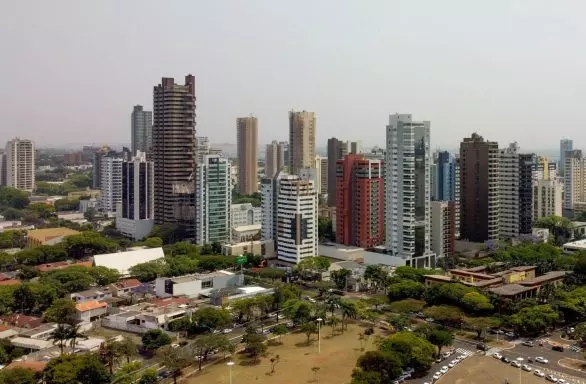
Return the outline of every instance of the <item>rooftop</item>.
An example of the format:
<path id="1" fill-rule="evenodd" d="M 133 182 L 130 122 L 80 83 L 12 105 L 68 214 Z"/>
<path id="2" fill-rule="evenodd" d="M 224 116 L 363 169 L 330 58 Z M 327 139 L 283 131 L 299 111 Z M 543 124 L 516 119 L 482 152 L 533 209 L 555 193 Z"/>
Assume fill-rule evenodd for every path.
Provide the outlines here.
<path id="1" fill-rule="evenodd" d="M 528 287 L 527 287 L 517 284 L 507 284 L 502 286 L 493 288 L 489 288 L 490 291 L 498 295 L 505 296 L 511 296 L 528 291 L 529 291 L 534 288 Z"/>
<path id="2" fill-rule="evenodd" d="M 42 372 L 45 368 L 47 364 L 48 363 L 37 361 L 28 361 L 24 360 L 26 361 L 14 361 L 4 368 L 5 369 L 10 369 L 19 368 L 30 369 L 38 373 Z"/>
<path id="3" fill-rule="evenodd" d="M 250 225 L 246 225 L 234 227 L 231 229 L 238 232 L 243 232 L 252 231 L 261 230 L 261 224 L 254 224 Z"/>
<path id="4" fill-rule="evenodd" d="M 50 228 L 30 230 L 27 233 L 27 237 L 31 238 L 44 244 L 48 241 L 58 237 L 70 236 L 71 235 L 79 234 L 81 232 L 65 227 L 60 227 L 56 228 Z"/>
<path id="5" fill-rule="evenodd" d="M 564 277 L 567 273 L 568 272 L 563 271 L 550 271 L 552 272 L 548 272 L 543 275 L 530 279 L 519 282 L 519 284 L 530 286 L 531 285 L 541 284 L 541 283 L 557 279 Z"/>
<path id="6" fill-rule="evenodd" d="M 131 279 L 127 279 L 121 280 L 117 282 L 114 284 L 117 288 L 121 289 L 138 287 L 142 284 L 139 280 L 132 278 Z"/>
<path id="7" fill-rule="evenodd" d="M 586 251 L 586 239 L 581 239 L 583 240 L 579 240 L 567 243 L 563 245 L 564 248 L 569 247 L 567 248 L 581 249 L 585 249 Z"/>
<path id="8" fill-rule="evenodd" d="M 54 331 L 57 326 L 53 323 L 49 323 L 47 324 L 43 324 L 35 328 L 29 329 L 25 331 L 19 333 L 20 336 L 29 337 L 33 337 L 36 335 L 43 333 L 50 332 Z"/>
<path id="9" fill-rule="evenodd" d="M 106 308 L 107 304 L 103 302 L 97 301 L 89 301 L 85 302 L 76 304 L 76 310 L 81 311 L 79 312 L 84 312 L 101 308 Z"/>
<path id="10" fill-rule="evenodd" d="M 135 265 L 157 260 L 164 260 L 164 253 L 162 247 L 152 248 L 121 252 L 97 255 L 94 256 L 94 262 L 96 266 L 104 266 L 109 268 L 118 270 L 123 275 L 129 275 L 129 269 Z"/>
<path id="11" fill-rule="evenodd" d="M 103 295 L 109 293 L 107 289 L 96 288 L 92 288 L 84 291 L 75 292 L 70 295 L 74 296 L 89 297 Z"/>
<path id="12" fill-rule="evenodd" d="M 215 277 L 230 276 L 235 274 L 228 271 L 222 270 L 217 271 L 205 274 L 195 274 L 176 277 L 168 279 L 176 283 L 183 283 L 192 281 L 197 280 L 207 279 Z"/>
<path id="13" fill-rule="evenodd" d="M 93 263 L 92 261 L 84 261 L 75 263 L 66 261 L 60 261 L 62 262 L 58 262 L 43 264 L 35 266 L 35 268 L 41 272 L 47 272 L 53 270 L 62 269 L 67 268 L 73 266 L 81 266 L 90 267 L 94 264 Z"/>

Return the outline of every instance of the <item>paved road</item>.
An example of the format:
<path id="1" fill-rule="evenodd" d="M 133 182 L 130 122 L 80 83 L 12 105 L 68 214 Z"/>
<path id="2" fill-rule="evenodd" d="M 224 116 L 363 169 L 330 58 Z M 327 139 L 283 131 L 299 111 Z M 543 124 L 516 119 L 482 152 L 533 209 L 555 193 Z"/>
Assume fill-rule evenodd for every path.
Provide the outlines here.
<path id="1" fill-rule="evenodd" d="M 458 340 L 454 340 L 453 347 L 457 350 L 454 354 L 444 361 L 440 363 L 434 363 L 427 374 L 424 377 L 411 380 L 409 380 L 405 383 L 412 384 L 422 384 L 427 382 L 429 383 L 433 382 L 432 377 L 441 367 L 446 365 L 452 360 L 456 357 L 464 352 L 475 353 L 475 346 L 472 346 L 468 343 L 462 342 Z"/>

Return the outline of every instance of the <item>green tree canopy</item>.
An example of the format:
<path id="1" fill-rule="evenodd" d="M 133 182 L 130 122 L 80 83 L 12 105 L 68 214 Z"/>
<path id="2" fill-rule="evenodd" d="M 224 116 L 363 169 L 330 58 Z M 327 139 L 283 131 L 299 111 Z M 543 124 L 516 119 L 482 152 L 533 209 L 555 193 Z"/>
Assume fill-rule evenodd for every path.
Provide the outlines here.
<path id="1" fill-rule="evenodd" d="M 422 311 L 425 305 L 425 301 L 409 298 L 394 302 L 389 305 L 389 309 L 393 312 L 398 313 L 413 313 Z"/>
<path id="2" fill-rule="evenodd" d="M 521 309 L 519 312 L 511 316 L 511 322 L 520 333 L 533 336 L 537 335 L 544 332 L 555 324 L 559 317 L 558 312 L 553 309 L 550 305 L 545 304 L 543 305 L 538 305 Z"/>
<path id="3" fill-rule="evenodd" d="M 388 286 L 388 296 L 391 301 L 402 300 L 410 298 L 417 299 L 422 299 L 425 293 L 425 286 L 421 283 L 415 281 L 407 280 L 401 282 L 392 284 Z"/>
<path id="4" fill-rule="evenodd" d="M 153 329 L 146 332 L 142 337 L 142 343 L 144 348 L 148 350 L 155 350 L 165 345 L 171 344 L 172 340 L 171 337 L 161 330 L 157 329 Z"/>
<path id="5" fill-rule="evenodd" d="M 402 362 L 400 357 L 392 351 L 367 351 L 364 355 L 360 356 L 357 362 L 357 369 L 353 374 L 353 379 L 352 384 L 374 384 L 391 383 L 402 374 Z M 367 376 L 375 376 L 370 378 L 365 381 Z"/>
<path id="6" fill-rule="evenodd" d="M 0 371 L 0 383 L 7 384 L 37 384 L 39 381 L 39 376 L 35 372 L 30 369 L 17 367 L 17 368 L 8 369 L 4 369 Z"/>
<path id="7" fill-rule="evenodd" d="M 424 371 L 430 369 L 435 353 L 435 348 L 430 342 L 418 336 L 412 332 L 405 331 L 393 334 L 381 342 L 380 349 L 382 352 L 393 353 L 397 355 L 398 359 L 401 363 L 402 368 L 409 366 L 413 368 L 417 371 Z"/>
<path id="8" fill-rule="evenodd" d="M 46 311 L 45 310 L 44 317 L 45 321 L 50 322 L 54 322 L 60 324 L 66 323 L 70 323 L 72 319 L 72 316 L 76 313 L 75 304 L 72 300 L 65 298 L 56 299 Z"/>

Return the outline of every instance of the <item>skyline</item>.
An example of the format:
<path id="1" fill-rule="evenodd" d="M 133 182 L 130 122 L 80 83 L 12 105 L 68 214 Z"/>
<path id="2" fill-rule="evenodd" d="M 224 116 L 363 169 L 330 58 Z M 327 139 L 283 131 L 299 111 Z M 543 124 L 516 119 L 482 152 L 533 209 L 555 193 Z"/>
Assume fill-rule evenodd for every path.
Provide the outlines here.
<path id="1" fill-rule="evenodd" d="M 236 143 L 236 117 L 254 114 L 259 120 L 260 145 L 288 138 L 288 110 L 305 110 L 317 113 L 316 142 L 322 148 L 330 137 L 361 141 L 368 147 L 384 139 L 385 125 L 390 113 L 407 113 L 432 123 L 431 148 L 457 148 L 459 141 L 475 132 L 504 146 L 514 141 L 526 149 L 555 149 L 563 136 L 574 140 L 575 149 L 586 147 L 586 135 L 579 123 L 585 78 L 581 72 L 586 60 L 575 42 L 586 36 L 586 28 L 579 18 L 586 4 L 562 2 L 550 9 L 536 1 L 497 1 L 481 5 L 455 0 L 439 4 L 429 1 L 373 1 L 368 8 L 355 1 L 336 1 L 336 18 L 331 17 L 333 1 L 296 1 L 293 8 L 282 2 L 250 1 L 245 4 L 226 1 L 210 3 L 136 1 L 88 3 L 61 1 L 46 3 L 28 0 L 9 4 L 0 17 L 0 41 L 10 53 L 0 64 L 1 72 L 8 74 L 0 91 L 3 118 L 0 141 L 7 141 L 16 136 L 31 139 L 41 148 L 61 143 L 130 143 L 130 114 L 137 103 L 152 111 L 152 89 L 164 76 L 179 80 L 191 72 L 195 77 L 197 104 L 197 133 L 217 143 Z M 235 27 L 247 19 L 246 28 Z M 416 19 L 418 28 L 409 28 Z M 159 17 L 164 8 L 166 17 Z"/>

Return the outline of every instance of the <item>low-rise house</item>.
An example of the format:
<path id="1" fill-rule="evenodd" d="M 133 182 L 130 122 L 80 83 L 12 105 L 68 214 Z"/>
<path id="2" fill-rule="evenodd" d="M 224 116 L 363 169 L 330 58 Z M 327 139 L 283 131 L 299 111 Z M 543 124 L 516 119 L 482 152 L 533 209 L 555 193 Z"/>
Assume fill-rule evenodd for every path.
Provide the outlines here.
<path id="1" fill-rule="evenodd" d="M 43 323 L 43 319 L 39 317 L 25 315 L 19 314 L 11 314 L 9 315 L 5 315 L 0 317 L 0 324 L 5 325 L 14 326 L 14 327 L 31 329 L 35 328 L 39 326 Z"/>
<path id="2" fill-rule="evenodd" d="M 76 304 L 76 312 L 74 316 L 74 320 L 80 322 L 84 321 L 89 322 L 97 320 L 107 314 L 107 303 L 99 301 L 87 301 Z"/>
<path id="3" fill-rule="evenodd" d="M 109 289 L 114 297 L 126 296 L 131 294 L 140 290 L 142 286 L 142 284 L 139 280 L 135 279 L 124 279 L 109 285 Z"/>
<path id="4" fill-rule="evenodd" d="M 78 234 L 81 232 L 65 227 L 59 227 L 57 228 L 48 228 L 31 230 L 27 232 L 27 242 L 26 246 L 29 248 L 37 247 L 43 245 L 54 245 L 60 243 L 65 237 Z"/>
<path id="5" fill-rule="evenodd" d="M 230 287 L 219 289 L 212 290 L 209 294 L 210 300 L 210 304 L 218 306 L 223 306 L 229 304 L 231 301 L 240 299 L 272 294 L 275 290 L 272 288 L 266 288 L 258 286 L 245 286 L 243 287 Z"/>
<path id="6" fill-rule="evenodd" d="M 37 339 L 44 340 L 48 340 L 54 331 L 57 327 L 57 324 L 53 323 L 46 323 L 48 324 L 43 324 L 35 328 L 29 329 L 24 330 L 18 333 L 18 337 Z"/>
<path id="7" fill-rule="evenodd" d="M 234 243 L 250 242 L 251 241 L 260 239 L 261 224 L 251 224 L 253 225 L 248 225 L 233 227 L 231 229 L 231 242 Z"/>
<path id="8" fill-rule="evenodd" d="M 250 253 L 261 256 L 266 259 L 272 259 L 276 258 L 274 246 L 274 242 L 271 240 L 255 240 L 251 241 L 247 241 L 238 243 L 230 244 L 224 244 L 222 247 L 222 255 L 227 256 L 238 256 L 243 254 Z"/>
<path id="9" fill-rule="evenodd" d="M 52 342 L 47 340 L 37 339 L 22 337 L 15 337 L 11 339 L 10 338 L 10 342 L 13 346 L 23 348 L 25 351 L 30 352 L 37 351 L 50 348 L 54 345 Z"/>
<path id="10" fill-rule="evenodd" d="M 109 291 L 109 289 L 96 288 L 92 288 L 85 291 L 77 292 L 70 294 L 70 298 L 77 303 L 80 303 L 90 301 L 103 301 L 109 299 L 113 297 L 112 292 Z"/>
<path id="11" fill-rule="evenodd" d="M 364 289 L 368 287 L 366 282 L 364 279 L 364 274 L 366 267 L 353 261 L 341 261 L 339 262 L 331 263 L 328 272 L 329 272 L 330 280 L 331 282 L 331 272 L 340 270 L 345 269 L 351 272 L 350 276 L 346 279 L 345 290 L 357 292 Z"/>
<path id="12" fill-rule="evenodd" d="M 142 334 L 152 329 L 156 329 L 167 330 L 170 322 L 191 314 L 194 310 L 193 306 L 183 301 L 178 305 L 174 298 L 165 302 L 161 301 L 150 303 L 143 303 L 121 308 L 119 312 L 108 316 L 102 319 L 101 324 L 105 327 L 136 333 Z"/>
<path id="13" fill-rule="evenodd" d="M 235 274 L 232 272 L 221 270 L 215 272 L 204 274 L 195 274 L 176 277 L 171 277 L 157 278 L 155 282 L 155 291 L 158 297 L 180 296 L 195 297 L 202 295 L 206 295 L 214 289 L 219 289 L 229 287 L 234 287 L 242 284 L 240 274 Z"/>
<path id="14" fill-rule="evenodd" d="M 17 335 L 18 333 L 15 329 L 10 326 L 2 325 L 0 325 L 0 339 L 5 339 L 10 338 Z"/>

